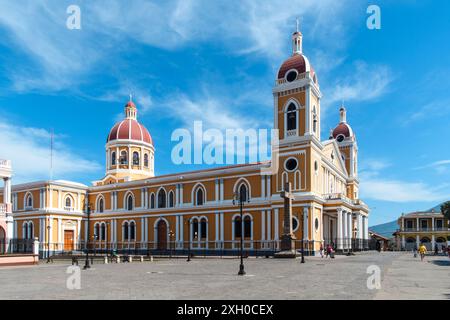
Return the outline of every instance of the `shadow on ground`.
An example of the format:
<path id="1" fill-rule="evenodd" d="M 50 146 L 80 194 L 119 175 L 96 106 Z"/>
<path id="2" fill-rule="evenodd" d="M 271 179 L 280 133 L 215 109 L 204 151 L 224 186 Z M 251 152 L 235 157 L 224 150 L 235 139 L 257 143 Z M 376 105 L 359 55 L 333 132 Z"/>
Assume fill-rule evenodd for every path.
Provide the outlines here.
<path id="1" fill-rule="evenodd" d="M 450 260 L 434 260 L 429 262 L 439 266 L 450 266 Z"/>

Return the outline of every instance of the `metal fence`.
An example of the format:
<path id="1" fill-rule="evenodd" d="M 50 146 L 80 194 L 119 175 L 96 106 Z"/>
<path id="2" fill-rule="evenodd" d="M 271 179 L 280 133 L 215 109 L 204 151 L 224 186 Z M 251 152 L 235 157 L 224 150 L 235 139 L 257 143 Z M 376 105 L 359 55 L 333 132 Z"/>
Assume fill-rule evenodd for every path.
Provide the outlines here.
<path id="1" fill-rule="evenodd" d="M 40 253 L 43 258 L 50 256 L 65 255 L 83 255 L 87 253 L 94 256 L 117 255 L 171 256 L 175 257 L 180 256 L 198 256 L 202 257 L 213 256 L 223 257 L 240 255 L 241 249 L 241 244 L 239 240 L 232 241 L 168 241 L 163 243 L 155 242 L 133 242 L 135 241 L 119 242 L 94 241 L 87 243 L 83 241 L 74 244 L 70 247 L 61 243 L 40 243 Z M 345 252 L 349 250 L 358 251 L 369 249 L 369 245 L 368 240 L 358 239 L 328 239 L 323 241 L 305 240 L 294 240 L 294 248 L 299 254 L 303 252 L 304 255 L 318 255 L 321 245 L 325 251 L 327 245 L 331 244 L 334 251 L 341 252 Z M 245 240 L 243 243 L 243 256 L 267 257 L 271 256 L 280 251 L 281 244 L 280 240 L 263 241 L 259 240 Z"/>
<path id="2" fill-rule="evenodd" d="M 6 239 L 2 238 L 4 239 L 0 239 L 0 254 L 24 254 L 33 253 L 34 241 L 33 239 L 16 239 L 18 238 L 10 239 Z"/>

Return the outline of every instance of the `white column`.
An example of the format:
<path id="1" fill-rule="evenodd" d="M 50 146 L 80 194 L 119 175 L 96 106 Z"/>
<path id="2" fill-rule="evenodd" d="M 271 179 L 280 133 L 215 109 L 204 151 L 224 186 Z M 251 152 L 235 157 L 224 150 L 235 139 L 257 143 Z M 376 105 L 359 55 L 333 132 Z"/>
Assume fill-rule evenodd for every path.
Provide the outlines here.
<path id="1" fill-rule="evenodd" d="M 280 209 L 276 208 L 274 210 L 274 240 L 279 240 L 279 210 Z"/>
<path id="2" fill-rule="evenodd" d="M 266 176 L 265 175 L 261 175 L 261 198 L 265 198 L 266 197 L 265 194 L 265 182 L 266 178 L 265 180 Z"/>
<path id="3" fill-rule="evenodd" d="M 432 219 L 432 225 L 431 230 L 434 231 L 435 229 L 435 221 L 433 216 Z M 434 244 L 433 246 L 433 251 L 434 249 Z"/>
<path id="4" fill-rule="evenodd" d="M 148 223 L 148 219 L 147 217 L 143 218 L 145 219 L 145 228 L 144 232 L 145 236 L 145 246 L 143 247 L 147 248 L 148 240 L 149 242 Z M 181 239 L 183 239 L 183 228 L 181 228 Z"/>
<path id="5" fill-rule="evenodd" d="M 222 243 L 225 241 L 224 236 L 224 214 L 222 211 L 220 214 L 220 236 Z"/>
<path id="6" fill-rule="evenodd" d="M 272 240 L 272 233 L 271 235 L 272 225 L 271 218 L 272 212 L 273 211 L 269 210 L 267 212 L 267 240 Z"/>
<path id="7" fill-rule="evenodd" d="M 267 179 L 267 196 L 270 197 L 271 197 L 271 177 L 272 176 L 268 175 L 266 181 Z"/>
<path id="8" fill-rule="evenodd" d="M 223 201 L 224 199 L 224 181 L 222 177 L 220 180 L 220 201 Z"/>
<path id="9" fill-rule="evenodd" d="M 58 222 L 57 226 L 58 230 L 57 229 L 58 238 L 57 240 L 58 246 L 63 243 L 62 236 L 62 222 L 61 218 L 58 218 Z"/>
<path id="10" fill-rule="evenodd" d="M 342 219 L 343 211 L 342 209 L 338 209 L 337 212 L 337 216 L 338 220 L 337 225 L 337 249 L 342 250 L 343 248 L 343 235 L 342 231 L 343 227 L 343 223 Z"/>
<path id="11" fill-rule="evenodd" d="M 364 229 L 365 235 L 365 239 L 367 240 L 369 239 L 368 226 L 368 217 L 364 217 L 365 222 Z"/>
<path id="12" fill-rule="evenodd" d="M 348 220 L 348 224 L 347 222 L 348 228 L 348 247 L 351 248 L 352 246 L 353 229 L 352 220 L 352 214 L 353 213 L 349 212 L 347 214 Z"/>
<path id="13" fill-rule="evenodd" d="M 145 243 L 145 223 L 144 218 L 141 218 L 141 244 Z M 176 234 L 178 234 L 178 229 L 177 232 Z M 177 217 L 178 219 L 178 216 Z M 177 226 L 178 228 L 178 225 Z"/>
<path id="14" fill-rule="evenodd" d="M 184 194 L 183 189 L 183 184 L 180 184 L 180 206 L 183 206 L 184 201 L 183 198 L 183 192 Z"/>
<path id="15" fill-rule="evenodd" d="M 220 213 L 216 212 L 215 212 L 214 216 L 215 224 L 215 247 L 218 248 L 219 236 L 219 227 Z M 217 179 L 216 181 L 216 190 L 217 188 Z M 216 202 L 217 200 L 217 191 L 216 193 Z"/>
<path id="16" fill-rule="evenodd" d="M 435 236 L 433 233 L 431 241 L 431 247 L 432 245 L 431 250 L 433 251 L 435 247 Z"/>
<path id="17" fill-rule="evenodd" d="M 305 240 L 309 240 L 309 207 L 303 207 L 303 239 Z"/>
<path id="18" fill-rule="evenodd" d="M 343 234 L 343 249 L 347 249 L 348 248 L 347 243 L 347 223 L 348 221 L 347 216 L 347 212 L 345 211 L 343 211 L 342 215 L 344 216 L 342 217 L 343 223 L 343 231 L 342 236 Z"/>
<path id="19" fill-rule="evenodd" d="M 416 243 L 418 249 L 420 245 L 420 239 L 418 234 L 416 237 Z"/>
<path id="20" fill-rule="evenodd" d="M 402 248 L 400 249 L 404 249 L 406 246 L 405 236 L 403 234 L 401 238 L 402 240 Z"/>
<path id="21" fill-rule="evenodd" d="M 263 243 L 266 239 L 265 238 L 265 232 L 266 228 L 265 223 L 265 210 L 262 210 L 261 213 L 261 240 Z"/>
<path id="22" fill-rule="evenodd" d="M 418 232 L 420 227 L 419 226 L 419 218 L 416 218 L 416 229 Z"/>

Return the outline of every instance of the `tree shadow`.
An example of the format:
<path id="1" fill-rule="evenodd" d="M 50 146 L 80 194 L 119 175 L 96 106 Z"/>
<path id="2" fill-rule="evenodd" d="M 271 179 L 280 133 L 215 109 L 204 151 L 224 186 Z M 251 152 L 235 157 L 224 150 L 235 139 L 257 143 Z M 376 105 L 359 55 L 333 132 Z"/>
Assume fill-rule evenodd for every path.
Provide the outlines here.
<path id="1" fill-rule="evenodd" d="M 429 262 L 439 266 L 450 266 L 450 260 L 434 260 Z"/>

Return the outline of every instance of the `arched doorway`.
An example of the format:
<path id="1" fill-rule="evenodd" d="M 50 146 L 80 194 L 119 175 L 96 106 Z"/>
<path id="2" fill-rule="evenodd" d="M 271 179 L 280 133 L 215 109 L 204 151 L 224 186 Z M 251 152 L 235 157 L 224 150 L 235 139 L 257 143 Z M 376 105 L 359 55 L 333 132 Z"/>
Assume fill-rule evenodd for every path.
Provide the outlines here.
<path id="1" fill-rule="evenodd" d="M 439 252 L 440 251 L 442 250 L 442 246 L 446 244 L 446 242 L 445 238 L 441 237 L 438 237 L 436 240 L 436 244 L 438 248 Z"/>
<path id="2" fill-rule="evenodd" d="M 425 245 L 426 249 L 429 251 L 433 250 L 431 242 L 431 239 L 427 237 L 422 237 L 420 240 L 421 243 Z"/>
<path id="3" fill-rule="evenodd" d="M 167 224 L 164 220 L 160 219 L 157 225 L 157 248 L 158 250 L 162 250 L 167 249 Z"/>
<path id="4" fill-rule="evenodd" d="M 0 254 L 5 254 L 6 252 L 6 233 L 4 229 L 0 226 Z"/>

